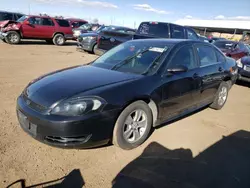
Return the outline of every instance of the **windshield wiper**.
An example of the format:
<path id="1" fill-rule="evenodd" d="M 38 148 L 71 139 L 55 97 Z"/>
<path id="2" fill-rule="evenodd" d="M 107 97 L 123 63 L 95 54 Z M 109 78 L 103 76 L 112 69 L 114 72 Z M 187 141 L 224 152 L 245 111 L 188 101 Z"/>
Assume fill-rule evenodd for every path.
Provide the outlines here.
<path id="1" fill-rule="evenodd" d="M 154 59 L 154 60 L 149 66 L 147 69 L 148 70 L 146 70 L 141 74 L 143 75 L 147 74 L 153 66 L 157 64 L 158 63 L 160 58 L 161 58 L 163 54 L 167 49 L 167 47 L 165 47 L 162 53 Z"/>
<path id="2" fill-rule="evenodd" d="M 126 60 L 123 60 L 117 64 L 112 67 L 111 70 L 116 70 L 122 66 L 130 62 L 128 61 L 130 60 L 137 56 L 146 52 L 150 50 L 152 48 L 148 48 L 148 49 L 138 52 L 134 55 L 125 59 Z"/>

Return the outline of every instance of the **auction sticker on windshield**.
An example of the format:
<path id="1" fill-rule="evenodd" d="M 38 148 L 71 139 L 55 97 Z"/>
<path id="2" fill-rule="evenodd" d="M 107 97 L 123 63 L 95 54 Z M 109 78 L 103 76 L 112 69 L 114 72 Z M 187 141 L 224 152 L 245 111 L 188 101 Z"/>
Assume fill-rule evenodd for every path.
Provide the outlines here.
<path id="1" fill-rule="evenodd" d="M 150 51 L 162 53 L 164 52 L 165 48 L 153 47 L 148 50 Z"/>

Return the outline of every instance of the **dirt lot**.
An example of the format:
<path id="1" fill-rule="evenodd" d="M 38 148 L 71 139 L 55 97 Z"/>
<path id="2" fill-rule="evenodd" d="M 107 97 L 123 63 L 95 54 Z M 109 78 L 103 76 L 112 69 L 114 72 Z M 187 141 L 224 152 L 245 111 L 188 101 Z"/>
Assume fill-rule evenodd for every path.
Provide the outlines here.
<path id="1" fill-rule="evenodd" d="M 85 150 L 66 150 L 50 147 L 36 141 L 22 131 L 17 121 L 15 110 L 16 99 L 28 82 L 37 77 L 45 73 L 58 69 L 70 66 L 86 63 L 96 58 L 96 56 L 85 53 L 76 52 L 75 46 L 70 44 L 66 46 L 60 47 L 46 44 L 42 42 L 27 42 L 29 43 L 13 46 L 0 43 L 0 187 L 5 187 L 19 179 L 24 179 L 27 187 L 36 184 L 58 179 L 71 173 L 75 179 L 65 178 L 61 185 L 65 186 L 67 182 L 82 183 L 88 188 L 93 187 L 111 187 L 114 179 L 119 172 L 129 163 L 141 155 L 145 148 L 153 142 L 156 142 L 164 147 L 166 151 L 178 151 L 177 149 L 182 148 L 189 152 L 191 158 L 198 156 L 209 147 L 222 139 L 223 136 L 227 136 L 240 130 L 250 131 L 250 87 L 241 85 L 235 85 L 232 89 L 226 105 L 221 111 L 216 111 L 209 109 L 205 109 L 188 117 L 157 129 L 153 133 L 147 141 L 141 147 L 131 151 L 124 151 L 113 146 L 103 147 L 97 149 Z M 140 175 L 147 174 L 148 178 L 155 177 L 144 171 L 138 171 Z M 179 155 L 171 159 L 179 159 Z M 179 180 L 172 180 L 176 183 Z M 69 187 L 79 187 L 76 185 Z"/>

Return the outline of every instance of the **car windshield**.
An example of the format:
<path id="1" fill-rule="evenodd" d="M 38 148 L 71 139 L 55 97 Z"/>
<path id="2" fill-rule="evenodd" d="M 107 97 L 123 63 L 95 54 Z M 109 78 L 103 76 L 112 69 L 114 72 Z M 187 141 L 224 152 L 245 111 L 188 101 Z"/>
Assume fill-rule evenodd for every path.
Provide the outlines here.
<path id="1" fill-rule="evenodd" d="M 107 67 L 111 69 L 123 72 L 127 72 L 139 74 L 142 74 L 152 67 L 155 69 L 159 66 L 160 60 L 161 57 L 164 52 L 168 50 L 169 47 L 164 43 L 157 43 L 131 42 L 126 42 L 110 50 L 93 62 L 92 66 Z"/>
<path id="2" fill-rule="evenodd" d="M 85 30 L 89 30 L 92 26 L 91 24 L 84 24 L 78 28 Z"/>
<path id="3" fill-rule="evenodd" d="M 235 42 L 225 41 L 217 41 L 213 43 L 215 46 L 221 49 L 232 49 L 235 45 L 236 43 Z"/>
<path id="4" fill-rule="evenodd" d="M 25 15 L 23 16 L 16 21 L 18 22 L 23 22 L 24 21 L 29 17 Z"/>

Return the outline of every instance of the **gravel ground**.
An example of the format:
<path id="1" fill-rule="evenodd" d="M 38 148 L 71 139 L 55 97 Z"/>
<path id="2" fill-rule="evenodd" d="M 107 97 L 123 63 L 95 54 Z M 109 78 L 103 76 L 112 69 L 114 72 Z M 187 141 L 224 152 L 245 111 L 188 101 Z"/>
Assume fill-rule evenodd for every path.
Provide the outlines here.
<path id="1" fill-rule="evenodd" d="M 66 187 L 81 187 L 83 185 L 88 188 L 95 187 L 111 187 L 114 179 L 119 172 L 128 164 L 142 154 L 145 148 L 154 142 L 159 144 L 168 151 L 175 151 L 181 148 L 190 151 L 190 157 L 194 158 L 198 156 L 208 148 L 222 139 L 223 136 L 227 136 L 240 130 L 250 131 L 249 123 L 250 119 L 249 113 L 250 107 L 250 88 L 246 85 L 234 85 L 230 93 L 227 103 L 223 109 L 218 112 L 208 108 L 183 119 L 157 129 L 153 133 L 147 141 L 139 148 L 129 151 L 124 151 L 113 146 L 103 147 L 95 149 L 83 150 L 67 150 L 54 148 L 38 142 L 26 134 L 20 127 L 17 121 L 15 110 L 16 99 L 28 82 L 37 77 L 48 72 L 67 67 L 87 63 L 96 58 L 96 56 L 85 53 L 77 52 L 73 43 L 69 43 L 67 46 L 59 47 L 40 42 L 25 42 L 24 44 L 16 45 L 8 45 L 0 42 L 0 187 L 5 187 L 14 182 L 21 179 L 26 186 L 29 186 L 58 179 L 68 175 L 64 180 L 56 182 L 59 185 Z M 21 187 L 19 182 L 15 187 Z M 67 183 L 76 183 L 70 186 Z M 136 176 L 131 173 L 130 176 Z"/>

